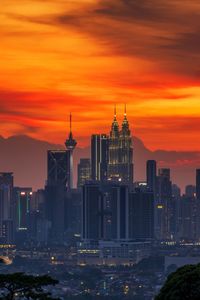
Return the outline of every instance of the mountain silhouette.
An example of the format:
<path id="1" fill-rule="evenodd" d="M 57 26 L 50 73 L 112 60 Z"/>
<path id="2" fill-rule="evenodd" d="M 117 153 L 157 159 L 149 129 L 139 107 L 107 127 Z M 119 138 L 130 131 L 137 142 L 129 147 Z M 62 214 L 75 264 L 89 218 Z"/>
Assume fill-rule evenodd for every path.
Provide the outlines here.
<path id="1" fill-rule="evenodd" d="M 48 142 L 39 140 L 26 136 L 21 135 L 19 136 L 13 136 L 6 139 L 0 136 L 0 172 L 14 172 L 14 180 L 15 186 L 31 187 L 35 190 L 44 187 L 47 175 L 47 150 L 64 149 L 64 144 L 62 145 L 52 144 Z M 200 164 L 200 152 L 191 152 L 169 151 L 162 150 L 152 151 L 147 148 L 139 138 L 135 137 L 133 138 L 134 148 L 134 177 L 136 181 L 145 180 L 146 162 L 149 159 L 155 159 L 158 163 L 158 167 L 167 167 L 171 168 L 172 179 L 174 183 L 178 184 L 183 190 L 187 184 L 195 184 L 195 170 Z M 74 182 L 77 183 L 77 165 L 80 159 L 90 157 L 90 147 L 81 148 L 77 147 L 74 154 L 74 171 L 75 175 Z"/>

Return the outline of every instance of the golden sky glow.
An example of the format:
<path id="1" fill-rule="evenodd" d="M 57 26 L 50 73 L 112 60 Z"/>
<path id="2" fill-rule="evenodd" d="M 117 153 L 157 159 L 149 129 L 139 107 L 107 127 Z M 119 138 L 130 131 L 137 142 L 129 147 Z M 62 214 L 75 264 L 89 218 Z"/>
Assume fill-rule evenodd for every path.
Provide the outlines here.
<path id="1" fill-rule="evenodd" d="M 200 150 L 200 36 L 200 4 L 198 0 L 99 0 L 1 0 L 0 28 L 0 133 L 5 137 L 16 134 L 27 134 L 33 137 L 61 144 L 66 137 L 68 114 L 72 111 L 74 121 L 73 130 L 80 147 L 87 144 L 91 133 L 108 132 L 112 121 L 114 103 L 118 104 L 118 118 L 121 123 L 123 111 L 123 104 L 127 103 L 127 113 L 133 134 L 141 138 L 150 149 Z"/>

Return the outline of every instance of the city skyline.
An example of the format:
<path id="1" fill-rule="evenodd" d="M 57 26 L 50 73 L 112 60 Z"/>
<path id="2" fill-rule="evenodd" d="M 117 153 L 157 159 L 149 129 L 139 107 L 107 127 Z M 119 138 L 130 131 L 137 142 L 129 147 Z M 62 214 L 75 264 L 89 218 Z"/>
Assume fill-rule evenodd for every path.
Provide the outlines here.
<path id="1" fill-rule="evenodd" d="M 17 300 L 21 299 L 120 300 L 194 299 L 200 299 L 199 279 L 200 275 L 200 66 L 200 0 L 1 0 L 0 29 L 0 204 L 0 298 Z"/>
<path id="2" fill-rule="evenodd" d="M 198 29 L 200 4 L 196 1 L 164 1 L 152 0 L 150 5 L 148 1 L 107 1 L 87 0 L 67 1 L 30 1 L 3 0 L 0 23 L 1 30 L 0 113 L 1 121 L 0 130 L 4 137 L 20 134 L 26 134 L 34 138 L 61 144 L 66 135 L 67 113 L 72 112 L 74 116 L 74 133 L 81 146 L 87 145 L 91 133 L 107 132 L 113 104 L 117 102 L 119 119 L 123 117 L 123 103 L 127 103 L 130 124 L 134 135 L 141 138 L 151 151 L 157 149 L 199 151 L 199 115 L 200 111 L 199 96 L 199 33 Z"/>

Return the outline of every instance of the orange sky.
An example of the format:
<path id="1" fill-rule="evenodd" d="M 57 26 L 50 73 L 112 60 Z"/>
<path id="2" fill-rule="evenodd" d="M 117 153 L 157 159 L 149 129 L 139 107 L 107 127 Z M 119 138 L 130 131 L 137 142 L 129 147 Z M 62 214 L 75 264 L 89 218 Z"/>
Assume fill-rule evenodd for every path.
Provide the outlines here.
<path id="1" fill-rule="evenodd" d="M 33 137 L 63 144 L 66 135 L 68 115 L 72 110 L 74 122 L 73 126 L 74 134 L 80 146 L 87 145 L 91 133 L 108 132 L 112 119 L 114 102 L 118 104 L 118 118 L 121 123 L 123 111 L 123 103 L 127 103 L 128 116 L 133 134 L 141 138 L 149 149 L 200 150 L 200 11 L 200 0 L 44 0 L 1 0 L 0 32 L 0 134 L 5 137 L 17 134 L 27 134 Z"/>

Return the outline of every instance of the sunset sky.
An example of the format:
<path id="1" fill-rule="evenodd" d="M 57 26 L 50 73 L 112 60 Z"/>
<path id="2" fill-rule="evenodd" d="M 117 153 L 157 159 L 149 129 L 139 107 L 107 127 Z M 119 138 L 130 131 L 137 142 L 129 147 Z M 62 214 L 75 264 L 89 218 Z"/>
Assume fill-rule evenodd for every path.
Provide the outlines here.
<path id="1" fill-rule="evenodd" d="M 200 0 L 55 0 L 1 0 L 0 25 L 0 135 L 7 137 L 13 135 L 24 134 L 40 139 L 62 144 L 68 131 L 68 117 L 70 110 L 73 115 L 73 131 L 80 147 L 88 144 L 90 133 L 109 132 L 113 116 L 113 105 L 117 103 L 118 121 L 122 120 L 124 103 L 127 103 L 127 112 L 133 135 L 140 137 L 149 149 L 200 150 Z"/>

